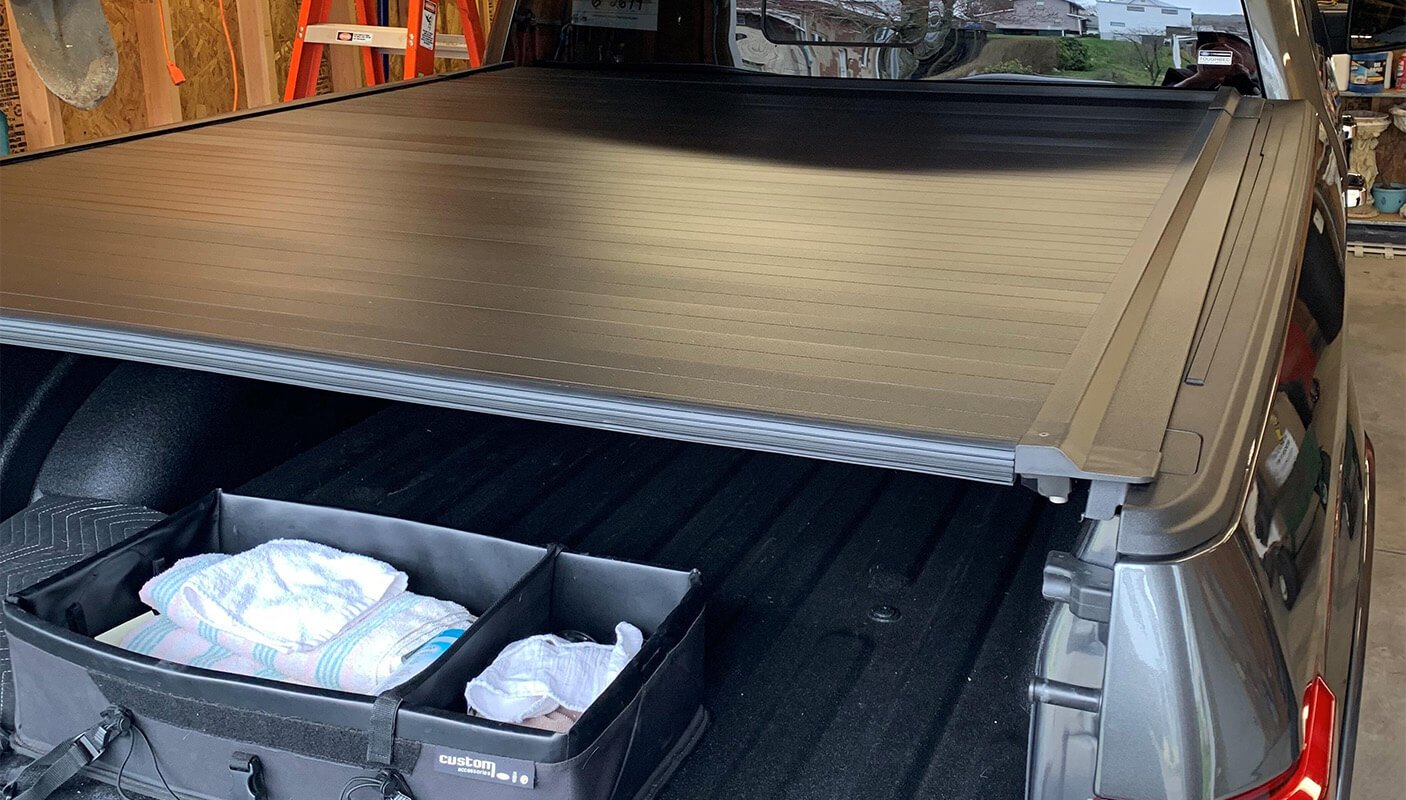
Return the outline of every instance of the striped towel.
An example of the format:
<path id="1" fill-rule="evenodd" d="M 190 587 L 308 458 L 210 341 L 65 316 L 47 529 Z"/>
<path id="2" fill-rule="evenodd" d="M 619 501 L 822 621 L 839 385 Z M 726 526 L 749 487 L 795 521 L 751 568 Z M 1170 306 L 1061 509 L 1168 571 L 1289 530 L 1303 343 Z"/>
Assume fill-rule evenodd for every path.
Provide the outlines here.
<path id="1" fill-rule="evenodd" d="M 289 682 L 293 682 L 272 668 L 236 654 L 177 626 L 164 616 L 153 616 L 146 622 L 131 631 L 121 644 L 122 648 L 167 661 L 219 671 Z"/>
<path id="2" fill-rule="evenodd" d="M 447 628 L 467 629 L 476 618 L 458 604 L 406 592 L 376 606 L 324 645 L 313 649 L 283 654 L 266 645 L 257 644 L 201 624 L 193 631 L 181 627 L 164 615 L 130 632 L 120 645 L 125 649 L 165 660 L 216 670 L 369 695 L 413 652 Z"/>
<path id="3" fill-rule="evenodd" d="M 305 540 L 281 539 L 264 543 L 235 555 L 209 553 L 185 558 L 145 583 L 139 592 L 142 600 L 177 624 L 194 631 L 202 622 L 226 633 L 287 653 L 320 647 L 378 605 L 406 591 L 407 574 L 379 560 Z"/>

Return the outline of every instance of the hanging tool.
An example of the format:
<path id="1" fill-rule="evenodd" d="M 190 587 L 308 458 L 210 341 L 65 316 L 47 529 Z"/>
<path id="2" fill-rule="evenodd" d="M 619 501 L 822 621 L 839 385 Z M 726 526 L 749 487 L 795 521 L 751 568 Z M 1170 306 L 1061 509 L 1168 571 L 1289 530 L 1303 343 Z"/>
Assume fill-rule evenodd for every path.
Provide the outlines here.
<path id="1" fill-rule="evenodd" d="M 92 109 L 101 103 L 115 87 L 118 67 L 116 45 L 99 0 L 8 0 L 18 34 L 38 75 L 47 88 L 62 101 L 80 109 Z"/>

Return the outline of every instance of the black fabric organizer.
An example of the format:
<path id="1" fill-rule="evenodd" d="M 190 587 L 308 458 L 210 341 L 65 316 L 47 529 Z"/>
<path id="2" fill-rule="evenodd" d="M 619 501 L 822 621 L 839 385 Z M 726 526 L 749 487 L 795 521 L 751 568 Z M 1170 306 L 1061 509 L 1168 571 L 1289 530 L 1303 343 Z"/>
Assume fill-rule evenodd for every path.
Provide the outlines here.
<path id="1" fill-rule="evenodd" d="M 14 748 L 29 755 L 41 754 L 95 723 L 112 704 L 128 709 L 151 742 L 150 752 L 136 744 L 123 774 L 124 786 L 159 796 L 162 776 L 181 797 L 223 800 L 232 796 L 229 766 L 233 753 L 257 756 L 268 800 L 338 797 L 350 780 L 378 766 L 391 766 L 401 774 L 417 800 L 539 797 L 568 800 L 646 797 L 659 787 L 701 734 L 703 677 L 702 596 L 700 575 L 526 545 L 387 517 L 216 492 L 149 529 L 5 600 L 18 694 Z M 101 643 L 92 637 L 146 611 L 136 594 L 145 580 L 183 557 L 205 552 L 237 553 L 278 537 L 307 539 L 388 562 L 409 574 L 411 591 L 458 602 L 480 616 L 461 639 L 420 675 L 380 699 L 212 671 L 158 660 Z M 529 635 L 571 629 L 611 642 L 614 625 L 623 619 L 647 635 L 641 652 L 567 733 L 554 733 L 467 716 L 463 687 L 509 643 Z M 113 783 L 126 748 L 119 745 L 88 767 L 89 774 Z M 368 763 L 368 750 L 382 752 L 388 764 Z"/>

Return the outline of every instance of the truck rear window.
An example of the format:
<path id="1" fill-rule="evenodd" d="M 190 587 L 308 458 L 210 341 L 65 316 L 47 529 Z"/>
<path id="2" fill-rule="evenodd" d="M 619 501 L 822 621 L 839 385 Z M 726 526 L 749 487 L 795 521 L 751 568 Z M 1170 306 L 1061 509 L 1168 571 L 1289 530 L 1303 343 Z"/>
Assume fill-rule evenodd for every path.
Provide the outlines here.
<path id="1" fill-rule="evenodd" d="M 703 64 L 773 74 L 849 79 L 1055 81 L 1118 85 L 1160 86 L 1213 90 L 1229 84 L 1245 94 L 1261 94 L 1257 60 L 1241 0 L 733 0 L 719 4 L 700 0 L 524 0 L 518 7 L 507 56 L 519 63 L 630 64 Z"/>

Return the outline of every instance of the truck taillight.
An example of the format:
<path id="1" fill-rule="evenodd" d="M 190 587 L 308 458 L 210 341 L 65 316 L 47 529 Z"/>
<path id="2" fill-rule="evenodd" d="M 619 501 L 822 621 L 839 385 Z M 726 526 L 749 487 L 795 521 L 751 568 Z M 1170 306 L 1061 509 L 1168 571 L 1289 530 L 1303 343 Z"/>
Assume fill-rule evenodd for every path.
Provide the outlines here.
<path id="1" fill-rule="evenodd" d="M 1270 783 L 1249 792 L 1236 796 L 1233 800 L 1325 800 L 1328 796 L 1330 773 L 1332 767 L 1335 724 L 1335 698 L 1321 677 L 1316 677 L 1305 692 L 1302 713 L 1303 747 L 1295 763 L 1290 769 Z"/>

